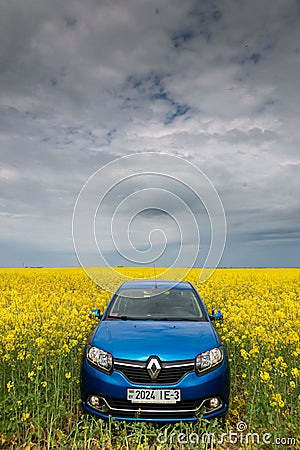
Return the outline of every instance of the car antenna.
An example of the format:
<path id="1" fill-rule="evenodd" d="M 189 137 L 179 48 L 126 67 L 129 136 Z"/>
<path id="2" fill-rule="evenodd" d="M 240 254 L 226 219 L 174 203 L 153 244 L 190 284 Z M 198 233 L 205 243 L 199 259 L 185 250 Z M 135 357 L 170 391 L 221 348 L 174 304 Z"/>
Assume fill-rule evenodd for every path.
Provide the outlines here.
<path id="1" fill-rule="evenodd" d="M 157 283 L 156 274 L 155 263 L 154 265 L 154 272 L 155 284 L 155 288 L 157 288 Z"/>

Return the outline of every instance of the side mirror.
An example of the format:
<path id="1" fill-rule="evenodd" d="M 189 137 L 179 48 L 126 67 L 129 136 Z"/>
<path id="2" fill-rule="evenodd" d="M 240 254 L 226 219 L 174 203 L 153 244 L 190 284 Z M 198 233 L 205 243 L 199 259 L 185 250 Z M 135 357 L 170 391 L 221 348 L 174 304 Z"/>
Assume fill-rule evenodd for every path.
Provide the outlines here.
<path id="1" fill-rule="evenodd" d="M 218 310 L 217 312 L 212 312 L 212 315 L 210 315 L 210 319 L 214 321 L 217 320 L 222 320 L 223 318 L 223 313 L 222 315 L 221 311 Z"/>
<path id="2" fill-rule="evenodd" d="M 102 316 L 99 309 L 93 309 L 89 314 L 89 318 L 96 318 L 100 320 L 102 317 Z"/>

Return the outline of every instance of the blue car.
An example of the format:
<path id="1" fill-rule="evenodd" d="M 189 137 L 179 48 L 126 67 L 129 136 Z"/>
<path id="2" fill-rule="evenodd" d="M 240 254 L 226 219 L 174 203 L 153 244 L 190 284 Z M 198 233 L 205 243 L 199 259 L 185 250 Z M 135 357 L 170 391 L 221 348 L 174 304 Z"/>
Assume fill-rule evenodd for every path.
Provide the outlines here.
<path id="1" fill-rule="evenodd" d="M 84 410 L 103 418 L 111 416 L 121 420 L 138 420 L 160 422 L 194 421 L 202 417 L 209 419 L 226 413 L 229 402 L 230 382 L 228 360 L 224 346 L 211 321 L 222 318 L 222 313 L 218 312 L 210 316 L 195 288 L 188 282 L 140 280 L 121 284 L 101 317 L 99 310 L 92 310 L 100 322 L 85 347 L 81 371 L 81 393 Z"/>

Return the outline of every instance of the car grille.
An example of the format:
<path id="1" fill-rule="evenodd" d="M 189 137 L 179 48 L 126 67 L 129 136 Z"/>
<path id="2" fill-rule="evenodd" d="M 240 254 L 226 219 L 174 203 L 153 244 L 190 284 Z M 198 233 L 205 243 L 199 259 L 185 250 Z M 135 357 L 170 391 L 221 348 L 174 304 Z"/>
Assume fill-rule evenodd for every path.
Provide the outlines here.
<path id="1" fill-rule="evenodd" d="M 142 418 L 149 418 L 153 419 L 158 418 L 191 418 L 195 417 L 200 413 L 200 409 L 203 403 L 203 399 L 199 400 L 182 401 L 175 404 L 152 404 L 146 403 L 134 404 L 126 400 L 114 399 L 105 397 L 105 401 L 109 409 L 108 414 L 115 416 L 121 415 L 122 417 L 135 418 L 139 417 Z"/>
<path id="2" fill-rule="evenodd" d="M 157 403 L 155 404 L 147 403 L 143 403 L 135 404 L 127 400 L 113 399 L 109 398 L 107 401 L 110 407 L 114 409 L 123 410 L 136 410 L 140 409 L 145 410 L 150 410 L 154 409 L 163 411 L 168 410 L 180 411 L 185 410 L 192 410 L 196 409 L 199 405 L 199 401 L 191 400 L 178 402 L 173 404 L 173 403 L 168 404 L 160 403 L 162 404 Z"/>
<path id="3" fill-rule="evenodd" d="M 114 369 L 122 373 L 131 383 L 138 384 L 154 384 L 158 385 L 165 384 L 177 384 L 186 374 L 194 371 L 194 360 L 190 360 L 169 362 L 160 362 L 161 369 L 158 375 L 155 379 L 152 379 L 147 369 L 147 362 L 141 362 L 125 360 L 114 360 Z"/>

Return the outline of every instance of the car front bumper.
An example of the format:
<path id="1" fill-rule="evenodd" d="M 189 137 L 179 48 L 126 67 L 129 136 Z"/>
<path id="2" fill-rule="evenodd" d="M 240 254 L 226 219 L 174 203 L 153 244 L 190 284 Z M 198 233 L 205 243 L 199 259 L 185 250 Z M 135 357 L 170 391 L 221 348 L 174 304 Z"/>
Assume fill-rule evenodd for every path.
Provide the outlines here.
<path id="1" fill-rule="evenodd" d="M 81 379 L 81 390 L 83 409 L 104 419 L 112 416 L 120 420 L 131 420 L 161 422 L 196 421 L 201 417 L 209 419 L 225 414 L 228 408 L 229 400 L 229 368 L 226 358 L 217 368 L 203 375 L 197 375 L 194 371 L 187 373 L 177 384 L 138 384 L 130 382 L 121 372 L 115 370 L 110 374 L 106 374 L 94 367 L 84 358 L 82 366 Z M 139 403 L 132 403 L 127 400 L 127 389 L 138 388 L 181 389 L 181 400 L 175 404 Z M 208 407 L 210 398 L 218 398 L 221 404 L 215 408 Z M 92 395 L 99 398 L 99 405 L 93 406 L 90 401 Z"/>

